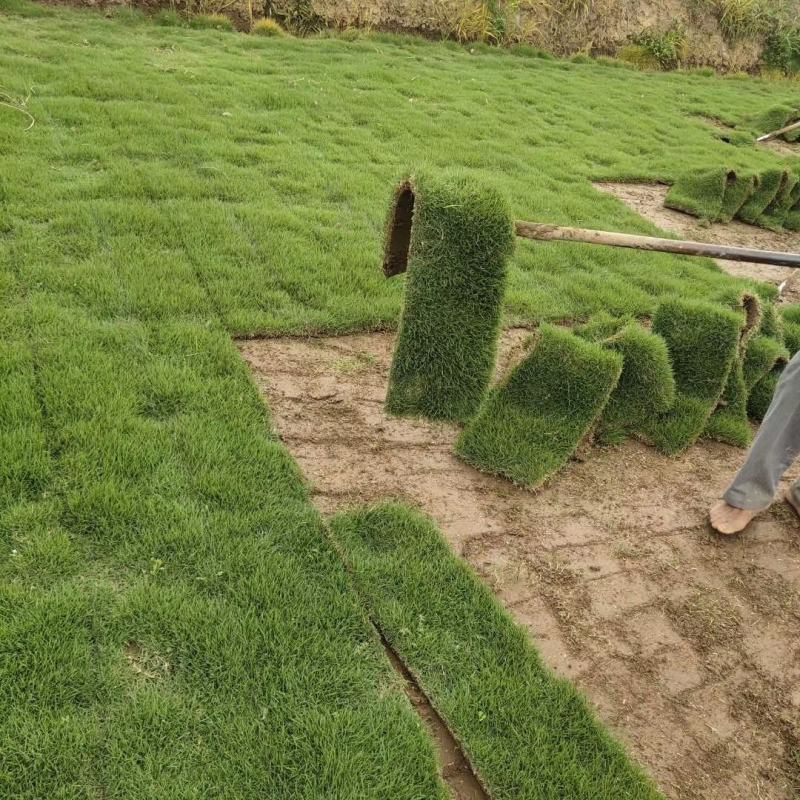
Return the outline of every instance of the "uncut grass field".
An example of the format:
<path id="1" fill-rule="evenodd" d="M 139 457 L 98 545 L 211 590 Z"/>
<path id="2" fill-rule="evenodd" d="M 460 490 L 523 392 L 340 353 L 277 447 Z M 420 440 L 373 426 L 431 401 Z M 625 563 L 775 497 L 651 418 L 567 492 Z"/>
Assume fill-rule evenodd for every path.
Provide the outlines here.
<path id="1" fill-rule="evenodd" d="M 402 303 L 403 279 L 385 280 L 380 271 L 382 221 L 394 182 L 406 168 L 457 167 L 485 178 L 506 195 L 517 218 L 643 232 L 654 230 L 615 200 L 595 192 L 587 178 L 668 179 L 700 165 L 762 170 L 781 163 L 775 155 L 722 144 L 698 114 L 731 120 L 788 99 L 786 84 L 685 74 L 649 75 L 606 65 L 559 62 L 527 54 L 376 36 L 359 39 L 262 39 L 234 33 L 163 28 L 143 21 L 0 0 L 0 797 L 39 800 L 239 798 L 434 798 L 444 796 L 430 745 L 368 623 L 367 611 L 328 539 L 296 465 L 271 430 L 269 415 L 230 337 L 328 332 L 394 327 Z M 598 310 L 648 316 L 662 295 L 712 298 L 735 283 L 709 262 L 586 247 L 524 244 L 512 258 L 505 321 L 582 320 Z M 513 798 L 514 787 L 538 785 L 532 773 L 494 776 Z M 583 784 L 587 796 L 612 800 L 589 771 Z M 480 720 L 480 748 L 503 732 Z"/>

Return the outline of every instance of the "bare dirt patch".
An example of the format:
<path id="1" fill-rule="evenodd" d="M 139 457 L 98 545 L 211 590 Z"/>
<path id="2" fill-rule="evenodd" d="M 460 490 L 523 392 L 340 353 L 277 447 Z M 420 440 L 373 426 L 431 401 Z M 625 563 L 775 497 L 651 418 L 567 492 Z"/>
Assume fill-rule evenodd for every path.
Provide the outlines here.
<path id="1" fill-rule="evenodd" d="M 474 471 L 452 455 L 455 426 L 385 417 L 382 409 L 394 337 L 389 333 L 313 339 L 244 340 L 238 344 L 271 408 L 275 426 L 309 480 L 316 505 L 326 514 L 353 505 L 397 498 L 418 506 L 433 517 L 457 553 L 467 559 L 520 623 L 528 627 L 548 665 L 583 688 L 604 721 L 613 728 L 671 798 L 795 798 L 800 772 L 794 757 L 800 726 L 800 526 L 794 513 L 780 504 L 758 519 L 742 537 L 720 538 L 707 529 L 706 512 L 744 458 L 744 451 L 716 443 L 703 443 L 672 459 L 633 440 L 618 448 L 590 448 L 536 494 Z M 528 332 L 514 329 L 503 334 L 500 368 L 516 353 Z"/>

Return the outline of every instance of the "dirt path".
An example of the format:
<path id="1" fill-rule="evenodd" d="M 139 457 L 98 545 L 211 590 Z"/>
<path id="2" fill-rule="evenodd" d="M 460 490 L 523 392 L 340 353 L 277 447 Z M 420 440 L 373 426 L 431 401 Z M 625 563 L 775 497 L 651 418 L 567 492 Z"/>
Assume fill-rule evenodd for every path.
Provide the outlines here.
<path id="1" fill-rule="evenodd" d="M 393 339 L 389 333 L 318 339 L 276 339 L 238 343 L 267 399 L 277 428 L 313 487 L 313 499 L 323 512 L 394 497 L 419 506 L 434 518 L 455 550 L 471 563 L 519 622 L 529 629 L 548 665 L 584 689 L 604 721 L 614 729 L 672 799 L 794 798 L 800 790 L 800 766 L 793 759 L 800 743 L 800 522 L 781 504 L 759 519 L 744 536 L 724 539 L 708 531 L 704 515 L 744 456 L 743 451 L 715 443 L 701 443 L 679 458 L 668 458 L 635 441 L 618 448 L 591 448 L 584 462 L 573 462 L 545 488 L 535 494 L 474 471 L 452 456 L 455 427 L 387 418 L 382 409 Z M 501 362 L 509 360 L 527 334 L 515 329 L 503 335 Z"/>

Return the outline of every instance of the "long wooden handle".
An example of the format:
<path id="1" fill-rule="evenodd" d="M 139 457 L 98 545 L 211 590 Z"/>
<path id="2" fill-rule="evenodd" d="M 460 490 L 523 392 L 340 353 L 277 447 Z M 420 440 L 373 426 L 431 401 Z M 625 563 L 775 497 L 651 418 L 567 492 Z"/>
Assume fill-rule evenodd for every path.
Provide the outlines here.
<path id="1" fill-rule="evenodd" d="M 800 128 L 800 120 L 775 131 L 768 133 L 757 138 L 756 141 L 761 142 L 775 138 L 786 133 L 791 132 Z"/>
<path id="2" fill-rule="evenodd" d="M 800 254 L 775 251 L 770 251 L 682 240 L 675 240 L 644 236 L 558 226 L 547 224 L 519 221 L 515 223 L 517 236 L 528 239 L 544 241 L 568 241 L 652 251 L 667 252 L 685 255 L 704 256 L 729 260 L 768 264 L 778 266 L 800 267 Z"/>

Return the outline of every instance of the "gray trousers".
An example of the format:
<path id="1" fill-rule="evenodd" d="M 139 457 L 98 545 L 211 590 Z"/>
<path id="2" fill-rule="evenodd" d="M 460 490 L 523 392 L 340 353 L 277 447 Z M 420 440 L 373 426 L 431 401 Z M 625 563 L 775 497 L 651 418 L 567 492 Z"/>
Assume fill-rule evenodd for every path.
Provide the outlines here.
<path id="1" fill-rule="evenodd" d="M 745 463 L 724 495 L 724 499 L 728 504 L 742 509 L 757 510 L 764 509 L 772 503 L 781 477 L 800 453 L 800 352 L 798 352 L 787 365 L 777 385 L 772 402 L 748 453 Z M 790 488 L 794 496 L 800 502 L 800 480 Z"/>

